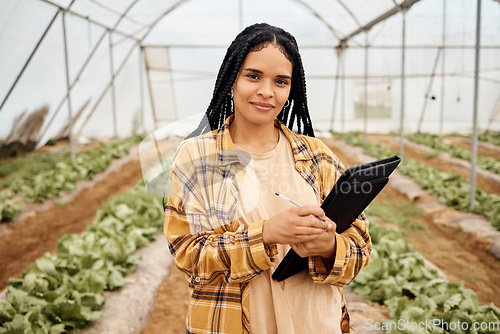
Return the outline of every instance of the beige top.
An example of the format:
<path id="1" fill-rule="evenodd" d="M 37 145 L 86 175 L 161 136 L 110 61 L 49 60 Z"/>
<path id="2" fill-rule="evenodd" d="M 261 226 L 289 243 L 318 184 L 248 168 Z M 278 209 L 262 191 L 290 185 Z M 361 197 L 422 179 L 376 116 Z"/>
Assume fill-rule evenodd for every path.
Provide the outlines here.
<path id="1" fill-rule="evenodd" d="M 279 253 L 275 258 L 276 262 L 274 267 L 263 272 L 251 281 L 249 290 L 250 324 L 252 333 L 259 334 L 292 334 L 313 333 L 317 334 L 326 333 L 331 334 L 340 333 L 341 309 L 341 297 L 337 288 L 327 284 L 315 284 L 307 271 L 303 271 L 281 282 L 272 279 L 272 274 L 290 247 L 289 245 L 278 245 Z M 240 188 L 239 201 L 239 209 L 240 220 L 247 224 L 264 219 L 267 219 L 294 205 L 276 196 L 274 192 L 278 192 L 303 205 L 319 204 L 313 189 L 305 179 L 296 170 L 291 147 L 287 139 L 280 131 L 280 137 L 277 146 L 271 151 L 264 153 L 251 153 L 252 158 L 246 169 L 246 176 Z"/>

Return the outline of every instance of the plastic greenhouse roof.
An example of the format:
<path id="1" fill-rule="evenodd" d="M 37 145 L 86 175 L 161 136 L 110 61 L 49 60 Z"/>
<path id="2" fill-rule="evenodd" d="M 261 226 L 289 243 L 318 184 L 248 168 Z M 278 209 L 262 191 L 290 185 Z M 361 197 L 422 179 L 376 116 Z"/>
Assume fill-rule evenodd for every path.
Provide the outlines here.
<path id="1" fill-rule="evenodd" d="M 408 76 L 420 96 L 414 104 L 409 97 L 407 104 L 419 106 L 407 113 L 420 114 L 424 103 L 421 96 L 438 95 L 440 85 L 429 83 L 440 72 L 443 78 L 458 78 L 462 85 L 449 88 L 448 104 L 458 99 L 464 106 L 464 116 L 457 116 L 455 107 L 445 117 L 457 122 L 468 122 L 471 107 L 464 104 L 473 98 L 465 93 L 472 77 L 475 33 L 475 1 L 465 0 L 446 1 L 442 0 L 246 0 L 232 1 L 222 0 L 0 0 L 0 104 L 0 140 L 8 142 L 17 140 L 44 143 L 51 138 L 68 136 L 69 118 L 74 137 L 122 136 L 137 132 L 148 132 L 167 122 L 203 112 L 209 102 L 215 76 L 227 46 L 242 28 L 254 22 L 267 22 L 284 28 L 292 33 L 299 43 L 308 77 L 308 91 L 313 122 L 328 123 L 339 115 L 336 81 L 341 76 L 345 79 L 347 99 L 355 101 L 350 108 L 351 119 L 356 120 L 356 102 L 366 93 L 376 101 L 381 101 L 394 110 L 388 117 L 397 122 L 398 94 L 387 95 L 387 89 L 396 90 L 401 67 L 402 11 L 406 12 L 406 44 L 411 50 L 407 55 Z M 496 115 L 499 94 L 500 62 L 499 52 L 500 8 L 498 0 L 483 0 L 481 50 L 482 101 L 480 118 L 486 122 Z M 335 48 L 344 41 L 350 47 L 345 62 L 340 63 Z M 370 92 L 360 93 L 362 79 L 370 77 Z M 434 115 L 439 108 L 434 105 L 428 105 L 426 115 Z M 367 42 L 371 47 L 367 68 L 365 55 Z"/>

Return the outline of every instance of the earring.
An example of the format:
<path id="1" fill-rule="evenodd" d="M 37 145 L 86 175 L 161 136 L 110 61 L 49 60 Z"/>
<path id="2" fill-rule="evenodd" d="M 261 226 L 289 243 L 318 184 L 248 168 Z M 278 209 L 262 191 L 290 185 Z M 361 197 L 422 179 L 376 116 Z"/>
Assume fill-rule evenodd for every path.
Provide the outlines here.
<path id="1" fill-rule="evenodd" d="M 288 107 L 290 105 L 290 101 L 288 99 L 283 107 L 284 108 Z"/>
<path id="2" fill-rule="evenodd" d="M 231 109 L 231 113 L 234 113 L 234 94 L 232 88 L 231 91 L 227 94 L 230 95 Z"/>

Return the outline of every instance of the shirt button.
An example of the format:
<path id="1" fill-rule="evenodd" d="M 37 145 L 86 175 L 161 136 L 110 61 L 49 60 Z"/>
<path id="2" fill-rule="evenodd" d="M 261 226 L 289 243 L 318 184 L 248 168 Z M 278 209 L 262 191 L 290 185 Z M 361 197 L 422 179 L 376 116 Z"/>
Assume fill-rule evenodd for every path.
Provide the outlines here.
<path id="1" fill-rule="evenodd" d="M 200 283 L 201 279 L 200 277 L 196 277 L 195 280 L 196 283 Z"/>

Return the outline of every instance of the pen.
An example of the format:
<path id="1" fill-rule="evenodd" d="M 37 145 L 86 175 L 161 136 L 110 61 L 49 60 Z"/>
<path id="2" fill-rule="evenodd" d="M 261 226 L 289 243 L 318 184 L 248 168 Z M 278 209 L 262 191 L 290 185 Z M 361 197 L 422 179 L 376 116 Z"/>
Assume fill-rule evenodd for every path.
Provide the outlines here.
<path id="1" fill-rule="evenodd" d="M 285 200 L 289 201 L 289 202 L 298 207 L 301 207 L 302 205 L 283 195 L 277 192 L 275 192 L 275 195 L 284 199 Z M 325 219 L 321 217 L 315 215 L 315 217 L 324 222 L 325 222 Z"/>

